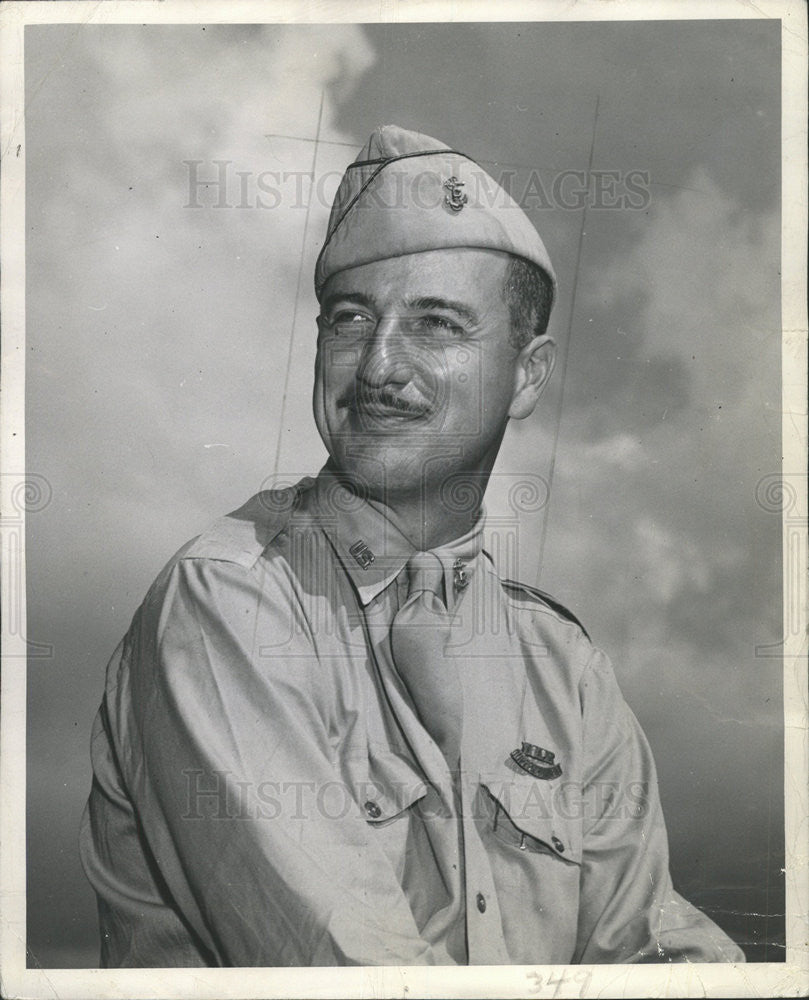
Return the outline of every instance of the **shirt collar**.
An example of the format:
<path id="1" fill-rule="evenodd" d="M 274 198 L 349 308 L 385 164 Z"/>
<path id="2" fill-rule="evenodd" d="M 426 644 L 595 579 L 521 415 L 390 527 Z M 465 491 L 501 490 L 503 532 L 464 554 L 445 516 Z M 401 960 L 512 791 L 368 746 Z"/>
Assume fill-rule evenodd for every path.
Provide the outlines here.
<path id="1" fill-rule="evenodd" d="M 343 485 L 327 464 L 320 472 L 311 495 L 318 517 L 319 524 L 335 549 L 357 592 L 364 607 L 387 588 L 404 568 L 408 560 L 417 550 L 396 524 L 392 513 L 380 505 L 362 498 Z M 442 562 L 445 574 L 445 588 L 448 596 L 465 585 L 466 567 L 475 560 L 482 548 L 485 515 L 482 510 L 473 527 L 458 539 L 432 549 Z"/>

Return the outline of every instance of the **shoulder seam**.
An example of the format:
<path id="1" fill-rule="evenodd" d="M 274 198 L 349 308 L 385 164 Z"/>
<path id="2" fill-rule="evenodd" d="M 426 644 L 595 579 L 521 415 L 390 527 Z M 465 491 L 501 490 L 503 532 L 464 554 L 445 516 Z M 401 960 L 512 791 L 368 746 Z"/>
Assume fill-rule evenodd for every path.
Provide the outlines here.
<path id="1" fill-rule="evenodd" d="M 206 559 L 237 564 L 249 569 L 264 555 L 273 541 L 285 527 L 299 499 L 301 483 L 282 491 L 263 491 L 255 495 L 240 508 L 216 520 L 181 552 L 178 560 Z"/>
<path id="2" fill-rule="evenodd" d="M 590 640 L 589 634 L 582 623 L 575 614 L 550 595 L 536 588 L 520 582 L 506 579 L 500 581 L 503 588 L 522 591 L 557 614 L 568 622 L 577 626 L 586 638 Z"/>

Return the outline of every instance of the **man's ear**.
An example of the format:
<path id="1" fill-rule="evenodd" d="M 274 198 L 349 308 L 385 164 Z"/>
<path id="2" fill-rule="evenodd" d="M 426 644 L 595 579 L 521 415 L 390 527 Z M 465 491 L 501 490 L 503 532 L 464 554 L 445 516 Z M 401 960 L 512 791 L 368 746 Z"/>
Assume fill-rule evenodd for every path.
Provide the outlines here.
<path id="1" fill-rule="evenodd" d="M 515 389 L 508 415 L 513 419 L 523 419 L 531 414 L 554 369 L 556 354 L 556 343 L 548 334 L 532 339 L 521 351 L 516 360 Z"/>

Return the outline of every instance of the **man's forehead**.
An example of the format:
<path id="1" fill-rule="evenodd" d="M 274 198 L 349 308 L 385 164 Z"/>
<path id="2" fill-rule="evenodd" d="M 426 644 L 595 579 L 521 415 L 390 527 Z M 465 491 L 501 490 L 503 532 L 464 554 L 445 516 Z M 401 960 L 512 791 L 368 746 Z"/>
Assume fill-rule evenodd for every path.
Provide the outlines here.
<path id="1" fill-rule="evenodd" d="M 481 283 L 499 282 L 503 279 L 509 255 L 497 251 L 463 248 L 452 248 L 403 255 L 345 268 L 330 276 L 324 287 L 322 296 L 324 302 L 336 293 L 344 294 L 352 291 L 359 295 L 399 294 L 403 296 L 439 294 L 449 295 L 453 289 L 467 288 L 472 292 L 480 290 Z"/>

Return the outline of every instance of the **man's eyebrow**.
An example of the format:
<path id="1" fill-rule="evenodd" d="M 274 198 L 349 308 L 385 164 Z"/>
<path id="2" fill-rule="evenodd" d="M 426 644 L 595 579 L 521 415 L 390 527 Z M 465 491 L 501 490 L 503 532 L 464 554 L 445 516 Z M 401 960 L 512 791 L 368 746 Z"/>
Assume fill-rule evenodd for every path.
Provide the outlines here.
<path id="1" fill-rule="evenodd" d="M 327 315 L 335 305 L 339 303 L 362 306 L 369 310 L 374 310 L 374 300 L 370 297 L 361 292 L 337 292 L 327 295 L 321 305 L 321 311 Z"/>
<path id="2" fill-rule="evenodd" d="M 417 298 L 408 302 L 408 308 L 421 311 L 434 309 L 452 311 L 469 325 L 474 326 L 479 325 L 479 318 L 476 312 L 464 303 L 438 297 L 427 296 Z"/>

